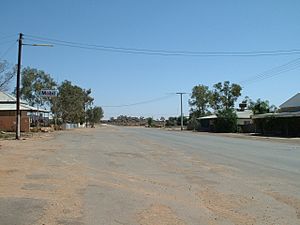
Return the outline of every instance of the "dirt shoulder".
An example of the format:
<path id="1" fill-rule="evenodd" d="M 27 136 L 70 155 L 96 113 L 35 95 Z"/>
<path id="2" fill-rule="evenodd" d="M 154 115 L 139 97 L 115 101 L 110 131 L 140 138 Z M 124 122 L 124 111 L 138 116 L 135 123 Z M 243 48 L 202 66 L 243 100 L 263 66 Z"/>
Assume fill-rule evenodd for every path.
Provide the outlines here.
<path id="1" fill-rule="evenodd" d="M 0 203 L 0 225 L 23 224 L 27 224 L 38 225 L 45 224 L 49 225 L 60 224 L 71 224 L 72 221 L 79 221 L 82 216 L 82 205 L 80 192 L 85 186 L 85 181 L 84 172 L 80 166 L 80 163 L 76 164 L 68 161 L 68 158 L 64 158 L 61 154 L 64 148 L 64 144 L 57 140 L 57 136 L 62 132 L 55 132 L 51 133 L 37 133 L 31 136 L 22 134 L 22 140 L 0 140 Z"/>

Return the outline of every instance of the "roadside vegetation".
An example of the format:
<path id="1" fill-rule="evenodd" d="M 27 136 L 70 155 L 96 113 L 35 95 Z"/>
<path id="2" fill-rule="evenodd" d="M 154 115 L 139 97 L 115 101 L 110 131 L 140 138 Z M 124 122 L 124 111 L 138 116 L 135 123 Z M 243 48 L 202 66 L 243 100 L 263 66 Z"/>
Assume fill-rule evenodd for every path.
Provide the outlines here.
<path id="1" fill-rule="evenodd" d="M 239 84 L 231 83 L 228 80 L 223 82 L 219 82 L 215 84 L 210 89 L 208 86 L 201 84 L 194 86 L 189 100 L 190 112 L 189 116 L 183 116 L 183 125 L 189 130 L 200 130 L 201 126 L 199 120 L 199 118 L 207 116 L 215 115 L 216 117 L 214 121 L 214 132 L 238 132 L 237 117 L 237 110 L 241 110 L 235 108 L 238 100 L 242 93 L 242 88 Z M 147 118 L 141 117 L 134 117 L 123 115 L 121 115 L 116 118 L 113 117 L 106 121 L 111 124 L 125 126 L 136 126 L 159 127 L 175 128 L 181 126 L 181 116 L 174 117 L 155 119 L 151 117 Z M 272 112 L 276 112 L 277 109 L 274 105 L 270 105 L 269 101 L 258 99 L 255 102 L 248 97 L 245 97 L 241 104 L 245 106 L 243 110 L 252 110 L 254 115 L 257 114 L 262 114 Z M 272 126 L 271 121 L 269 126 Z"/>
<path id="2" fill-rule="evenodd" d="M 192 88 L 192 92 L 191 97 L 189 101 L 190 109 L 190 113 L 188 119 L 186 116 L 184 119 L 184 125 L 190 130 L 196 130 L 200 129 L 200 124 L 198 119 L 201 117 L 209 116 L 214 114 L 217 117 L 214 122 L 214 132 L 237 132 L 237 116 L 235 107 L 238 99 L 241 95 L 242 91 L 242 88 L 239 84 L 231 83 L 227 81 L 222 82 L 219 82 L 213 85 L 211 89 L 207 86 L 202 84 L 197 85 Z M 255 101 L 251 100 L 248 96 L 242 102 L 246 110 L 252 110 L 254 115 L 267 113 L 276 112 L 277 108 L 273 105 L 270 105 L 269 101 L 265 100 L 258 99 Z M 175 126 L 180 124 L 180 116 L 176 122 L 176 117 L 171 117 L 166 120 L 166 126 Z M 266 125 L 265 124 L 262 126 L 272 126 L 271 122 Z"/>
<path id="3" fill-rule="evenodd" d="M 68 80 L 58 83 L 53 79 L 51 75 L 43 71 L 33 68 L 27 67 L 22 70 L 21 91 L 21 98 L 27 102 L 31 106 L 39 108 L 46 108 L 50 110 L 52 115 L 52 123 L 58 126 L 64 123 L 83 124 L 93 127 L 100 122 L 104 114 L 103 109 L 99 106 L 94 106 L 94 100 L 91 89 L 84 89 Z M 200 126 L 199 118 L 212 115 L 216 116 L 214 127 L 215 132 L 237 132 L 237 116 L 235 106 L 242 92 L 242 87 L 238 84 L 227 81 L 216 83 L 211 87 L 201 84 L 194 86 L 189 100 L 190 110 L 189 116 L 183 117 L 183 125 L 190 130 L 198 130 Z M 133 126 L 162 127 L 178 127 L 181 123 L 181 117 L 174 117 L 155 119 L 151 117 L 147 118 L 141 117 L 133 117 L 121 115 L 116 118 L 112 118 L 106 122 L 118 125 Z M 276 112 L 277 108 L 266 100 L 258 99 L 254 101 L 247 97 L 242 101 L 247 110 L 252 110 L 254 115 L 267 113 Z M 0 90 L 7 91 L 10 83 L 15 74 L 15 68 L 9 65 L 5 60 L 0 63 Z M 276 125 L 271 118 L 256 125 L 263 130 L 270 130 Z M 45 89 L 51 90 L 56 89 L 58 94 L 53 98 L 39 96 L 39 92 Z"/>
<path id="4" fill-rule="evenodd" d="M 27 67 L 22 70 L 21 90 L 20 91 L 22 100 L 23 99 L 30 104 L 28 105 L 40 108 L 46 108 L 50 110 L 53 116 L 52 123 L 59 125 L 64 123 L 81 124 L 92 126 L 100 122 L 104 115 L 103 109 L 99 106 L 94 106 L 94 98 L 91 96 L 92 92 L 91 88 L 86 90 L 70 81 L 66 80 L 59 84 L 55 82 L 51 75 L 46 73 L 42 70 L 38 70 L 33 68 Z M 58 92 L 57 96 L 52 98 L 46 97 L 40 97 L 39 92 L 44 89 L 56 89 Z"/>
<path id="5" fill-rule="evenodd" d="M 235 104 L 237 100 L 241 95 L 242 88 L 240 85 L 233 83 L 232 84 L 228 81 L 224 81 L 223 83 L 219 82 L 213 85 L 213 88 L 210 90 L 208 86 L 202 85 L 193 86 L 191 98 L 189 102 L 191 107 L 190 112 L 189 128 L 196 129 L 199 125 L 197 118 L 210 115 L 212 114 L 216 114 L 217 118 L 215 122 L 215 132 L 236 132 L 237 126 L 237 118 L 236 113 L 234 109 Z"/>

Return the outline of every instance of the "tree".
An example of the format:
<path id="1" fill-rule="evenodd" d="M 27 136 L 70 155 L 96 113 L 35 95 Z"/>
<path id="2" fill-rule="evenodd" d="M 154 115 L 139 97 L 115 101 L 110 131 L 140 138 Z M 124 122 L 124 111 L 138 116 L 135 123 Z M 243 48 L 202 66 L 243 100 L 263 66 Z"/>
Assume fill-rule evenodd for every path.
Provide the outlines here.
<path id="1" fill-rule="evenodd" d="M 154 122 L 153 120 L 154 119 L 150 117 L 146 119 L 148 120 L 147 121 L 148 127 L 152 127 Z"/>
<path id="2" fill-rule="evenodd" d="M 221 82 L 217 83 L 213 86 L 215 88 L 214 89 L 211 94 L 210 103 L 211 107 L 215 110 L 223 109 L 227 110 L 228 109 L 232 109 L 239 96 L 241 96 L 241 92 L 242 88 L 240 85 L 232 83 L 231 85 L 229 81 L 224 81 L 223 84 Z"/>
<path id="3" fill-rule="evenodd" d="M 219 110 L 217 114 L 217 119 L 216 119 L 214 124 L 215 126 L 215 131 L 218 132 L 236 132 L 237 128 L 237 116 L 234 110 L 232 109 L 222 109 L 224 110 Z"/>
<path id="4" fill-rule="evenodd" d="M 188 122 L 188 118 L 184 116 L 183 119 L 183 125 L 186 126 Z M 177 117 L 177 125 L 180 126 L 181 124 L 181 116 Z"/>
<path id="5" fill-rule="evenodd" d="M 90 108 L 88 109 L 86 113 L 87 117 L 87 121 L 92 125 L 93 128 L 95 124 L 100 122 L 100 121 L 103 117 L 104 113 L 102 108 L 100 107 L 94 106 L 96 107 Z"/>
<path id="6" fill-rule="evenodd" d="M 251 100 L 250 99 L 248 108 L 253 111 L 253 114 L 262 114 L 266 113 L 275 112 L 277 110 L 276 106 L 272 105 L 270 106 L 269 102 L 270 101 L 266 100 L 257 99 L 256 102 L 255 102 Z"/>
<path id="7" fill-rule="evenodd" d="M 63 122 L 80 123 L 83 123 L 85 120 L 85 106 L 87 98 L 87 92 L 80 87 L 72 84 L 71 82 L 66 80 L 58 87 L 59 93 L 56 100 L 56 104 L 53 104 L 52 111 L 57 112 L 58 116 L 62 119 Z M 90 93 L 89 91 L 88 96 Z"/>
<path id="8" fill-rule="evenodd" d="M 16 74 L 15 69 L 11 69 L 7 61 L 1 61 L 0 64 L 0 91 L 8 91 L 10 83 L 15 75 Z"/>
<path id="9" fill-rule="evenodd" d="M 174 126 L 177 125 L 177 117 L 170 117 L 166 120 L 166 124 L 164 124 L 168 127 Z"/>
<path id="10" fill-rule="evenodd" d="M 190 113 L 189 119 L 187 125 L 187 129 L 190 130 L 195 130 L 199 128 L 199 123 L 196 116 L 192 113 Z"/>
<path id="11" fill-rule="evenodd" d="M 209 90 L 208 86 L 202 85 L 198 85 L 193 87 L 192 92 L 191 99 L 189 100 L 189 104 L 191 107 L 191 113 L 196 117 L 204 116 L 209 113 L 208 106 L 209 108 L 209 104 L 211 97 L 211 93 Z"/>
<path id="12" fill-rule="evenodd" d="M 51 102 L 49 98 L 42 98 L 39 96 L 39 92 L 43 89 L 52 89 L 58 85 L 56 83 L 50 75 L 45 73 L 44 71 L 35 69 L 29 67 L 22 69 L 22 76 L 20 94 L 21 92 L 21 97 L 29 103 L 29 105 L 33 106 L 40 105 L 38 106 L 46 105 L 44 104 L 50 105 L 50 101 Z"/>

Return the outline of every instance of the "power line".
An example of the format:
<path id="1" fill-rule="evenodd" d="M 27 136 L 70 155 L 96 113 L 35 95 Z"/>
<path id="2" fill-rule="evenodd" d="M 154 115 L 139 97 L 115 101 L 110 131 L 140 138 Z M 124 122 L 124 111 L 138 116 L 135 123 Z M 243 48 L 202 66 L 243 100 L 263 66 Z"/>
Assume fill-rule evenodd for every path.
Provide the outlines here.
<path id="1" fill-rule="evenodd" d="M 267 79 L 274 77 L 280 74 L 288 72 L 296 69 L 300 67 L 300 63 L 298 66 L 294 66 L 294 67 L 283 70 L 277 71 L 275 73 L 266 75 L 267 76 L 260 77 L 259 79 L 252 81 L 253 82 L 251 83 L 256 82 Z"/>
<path id="2" fill-rule="evenodd" d="M 246 80 L 245 80 L 242 82 L 250 81 L 254 79 L 262 77 L 268 74 L 273 72 L 277 72 L 278 70 L 287 69 L 292 66 L 296 66 L 299 65 L 300 62 L 300 58 L 297 58 L 279 66 L 277 66 L 273 68 L 263 72 Z"/>
<path id="3" fill-rule="evenodd" d="M 0 45 L 4 45 L 5 44 L 13 42 L 11 41 L 16 41 L 14 40 L 8 40 L 6 41 L 0 42 Z"/>
<path id="4" fill-rule="evenodd" d="M 279 66 L 277 66 L 261 73 L 239 82 L 239 83 L 246 84 L 252 83 L 267 79 L 278 75 L 284 73 L 294 70 L 300 67 L 300 58 L 297 58 Z"/>
<path id="5" fill-rule="evenodd" d="M 300 49 L 287 49 L 283 50 L 261 51 L 241 51 L 235 52 L 227 51 L 229 52 L 223 51 L 179 51 L 171 50 L 155 49 L 133 48 L 121 47 L 102 45 L 91 44 L 76 42 L 48 38 L 30 35 L 25 35 L 27 40 L 36 41 L 40 41 L 62 46 L 92 50 L 112 52 L 120 53 L 135 54 L 151 55 L 166 56 L 179 56 L 202 57 L 245 57 L 266 56 L 270 56 L 291 55 L 300 54 Z"/>
<path id="6" fill-rule="evenodd" d="M 1 40 L 7 39 L 12 37 L 16 37 L 16 36 L 14 33 L 13 35 L 9 35 L 1 36 L 0 39 Z"/>
<path id="7" fill-rule="evenodd" d="M 3 59 L 4 55 L 5 57 L 7 53 L 16 45 L 17 41 L 14 41 L 12 45 L 8 47 L 6 51 L 4 51 L 2 55 L 1 54 L 0 59 Z"/>
<path id="8" fill-rule="evenodd" d="M 122 53 L 131 54 L 156 55 L 163 56 L 185 56 L 208 57 L 215 56 L 213 57 L 232 56 L 246 56 L 250 57 L 259 56 L 272 56 L 285 55 L 300 54 L 300 49 L 277 50 L 267 51 L 256 51 L 234 52 L 212 52 L 182 51 L 161 50 L 153 49 L 132 48 L 128 48 L 112 46 L 89 44 L 48 38 L 30 35 L 25 35 L 28 37 L 27 40 L 45 42 L 56 45 L 68 47 L 84 49 L 102 51 Z M 251 83 L 270 78 L 283 73 L 293 70 L 297 69 L 300 65 L 300 58 L 298 58 L 280 66 L 278 66 L 242 81 L 239 83 Z"/>
<path id="9" fill-rule="evenodd" d="M 167 94 L 169 95 L 165 96 L 149 100 L 138 102 L 130 104 L 116 105 L 111 105 L 101 106 L 104 108 L 114 108 L 125 107 L 129 107 L 138 105 L 147 104 L 160 101 L 167 99 L 174 96 L 173 94 Z"/>

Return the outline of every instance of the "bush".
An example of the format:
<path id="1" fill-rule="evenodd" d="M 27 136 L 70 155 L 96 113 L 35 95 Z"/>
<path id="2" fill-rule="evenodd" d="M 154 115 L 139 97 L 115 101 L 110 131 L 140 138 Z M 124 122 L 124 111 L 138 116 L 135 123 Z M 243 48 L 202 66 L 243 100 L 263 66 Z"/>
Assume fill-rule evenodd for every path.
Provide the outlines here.
<path id="1" fill-rule="evenodd" d="M 218 111 L 217 115 L 217 119 L 215 121 L 215 132 L 228 132 L 226 133 L 232 132 L 236 132 L 237 130 L 237 116 L 235 112 L 231 109 L 224 109 L 226 110 L 222 110 Z"/>
<path id="2" fill-rule="evenodd" d="M 198 130 L 200 126 L 200 123 L 198 122 L 196 117 L 194 116 L 190 117 L 190 118 L 187 124 L 187 130 Z"/>
<path id="3" fill-rule="evenodd" d="M 183 125 L 186 126 L 187 126 L 188 120 L 188 118 L 184 116 L 183 117 Z M 177 117 L 177 125 L 180 126 L 181 124 L 181 116 Z"/>
<path id="4" fill-rule="evenodd" d="M 153 118 L 149 117 L 148 119 L 147 117 L 147 121 L 148 127 L 152 127 L 153 125 Z"/>

